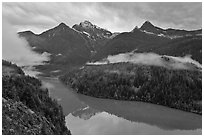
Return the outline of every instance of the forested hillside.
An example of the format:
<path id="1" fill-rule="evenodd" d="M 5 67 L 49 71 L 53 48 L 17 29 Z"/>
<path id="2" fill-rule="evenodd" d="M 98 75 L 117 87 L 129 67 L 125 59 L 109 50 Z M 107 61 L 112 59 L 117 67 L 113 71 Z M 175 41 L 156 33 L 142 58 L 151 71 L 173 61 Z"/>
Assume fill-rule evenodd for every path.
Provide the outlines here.
<path id="1" fill-rule="evenodd" d="M 106 98 L 122 100 L 143 101 L 166 106 L 200 114 L 202 113 L 202 104 L 201 106 L 202 98 L 202 77 L 200 71 L 180 70 L 173 70 L 162 67 L 154 66 L 150 66 L 134 64 L 126 63 L 117 63 L 119 64 L 98 65 L 90 66 L 86 66 L 82 69 L 71 72 L 60 78 L 64 83 L 69 85 L 73 88 L 79 93 L 91 96 L 102 98 Z"/>
<path id="2" fill-rule="evenodd" d="M 70 132 L 65 125 L 65 118 L 63 114 L 62 107 L 54 100 L 49 97 L 48 90 L 42 88 L 41 81 L 35 78 L 29 76 L 25 76 L 23 72 L 20 68 L 15 65 L 5 61 L 3 61 L 2 64 L 3 75 L 2 78 L 2 102 L 3 100 L 2 109 L 2 134 L 60 134 L 70 134 Z"/>

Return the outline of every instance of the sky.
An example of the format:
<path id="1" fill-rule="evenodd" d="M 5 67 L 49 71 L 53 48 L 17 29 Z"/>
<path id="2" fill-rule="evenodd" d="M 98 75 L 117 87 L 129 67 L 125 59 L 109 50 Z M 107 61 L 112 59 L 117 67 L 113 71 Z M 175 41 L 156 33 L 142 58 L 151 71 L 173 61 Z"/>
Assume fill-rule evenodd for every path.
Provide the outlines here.
<path id="1" fill-rule="evenodd" d="M 2 5 L 2 19 L 7 22 L 18 31 L 30 30 L 38 34 L 46 30 L 54 27 L 63 22 L 71 27 L 75 24 L 78 24 L 84 20 L 88 20 L 94 24 L 98 26 L 109 30 L 112 32 L 121 32 L 130 31 L 137 26 L 139 27 L 147 20 L 153 24 L 160 27 L 165 28 L 188 29 L 186 30 L 202 29 L 202 3 L 189 3 L 191 2 L 183 3 L 167 3 L 169 2 L 162 3 L 158 3 L 154 2 L 146 3 L 131 2 L 124 3 L 108 2 L 98 3 L 100 2 L 92 3 L 78 3 L 80 2 L 74 3 L 69 2 L 67 3 L 52 3 L 54 2 L 44 3 L 40 2 L 36 3 L 27 2 L 27 3 L 20 2 L 16 3 L 9 2 L 9 3 L 4 2 Z"/>

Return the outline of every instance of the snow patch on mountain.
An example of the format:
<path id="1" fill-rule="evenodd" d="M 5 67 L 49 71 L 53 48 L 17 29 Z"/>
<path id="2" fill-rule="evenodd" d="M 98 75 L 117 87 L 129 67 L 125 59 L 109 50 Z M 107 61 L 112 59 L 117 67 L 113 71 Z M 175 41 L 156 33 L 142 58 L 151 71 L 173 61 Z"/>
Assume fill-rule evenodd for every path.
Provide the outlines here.
<path id="1" fill-rule="evenodd" d="M 121 33 L 117 32 L 114 32 L 116 33 L 112 33 L 112 35 L 108 38 L 112 39 Z"/>
<path id="2" fill-rule="evenodd" d="M 148 33 L 146 34 L 157 35 L 155 33 L 146 31 L 147 30 L 143 30 L 143 32 Z"/>
<path id="3" fill-rule="evenodd" d="M 62 54 L 60 53 L 55 56 L 62 56 Z"/>
<path id="4" fill-rule="evenodd" d="M 74 28 L 70 28 L 77 32 L 82 34 L 83 33 L 79 31 Z"/>
<path id="5" fill-rule="evenodd" d="M 89 38 L 95 41 L 99 39 L 103 39 L 103 38 L 107 39 L 111 39 L 110 38 L 112 35 L 113 34 L 109 31 L 105 29 L 101 28 L 96 25 L 95 25 L 90 22 L 86 20 L 83 22 L 78 23 L 80 24 L 75 24 L 72 28 L 76 31 L 77 29 L 77 31 L 82 33 L 80 34 L 84 34 Z"/>
<path id="6" fill-rule="evenodd" d="M 166 35 L 162 33 L 158 34 L 144 30 L 139 30 L 147 34 L 152 35 L 158 36 L 161 37 L 165 37 L 170 39 L 174 39 L 178 38 L 187 37 L 194 36 L 190 34 L 182 35 Z M 164 31 L 164 33 L 165 33 L 165 32 Z M 196 35 L 197 35 L 197 34 L 196 33 Z"/>
<path id="7" fill-rule="evenodd" d="M 82 32 L 87 35 L 89 38 L 90 36 L 90 34 L 84 31 Z"/>
<path id="8" fill-rule="evenodd" d="M 83 21 L 85 22 L 81 22 L 80 25 L 85 28 L 93 28 L 94 27 L 92 23 L 88 21 Z"/>

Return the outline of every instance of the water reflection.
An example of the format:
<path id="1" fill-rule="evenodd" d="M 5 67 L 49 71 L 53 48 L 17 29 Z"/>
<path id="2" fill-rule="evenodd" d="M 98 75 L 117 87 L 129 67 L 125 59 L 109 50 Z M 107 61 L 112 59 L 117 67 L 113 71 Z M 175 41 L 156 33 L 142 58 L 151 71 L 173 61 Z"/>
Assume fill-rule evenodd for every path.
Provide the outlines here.
<path id="1" fill-rule="evenodd" d="M 81 108 L 71 113 L 73 116 L 78 117 L 82 119 L 87 120 L 91 118 L 93 116 L 101 112 L 97 110 L 89 107 L 88 105 L 87 107 L 83 108 Z"/>
<path id="2" fill-rule="evenodd" d="M 68 116 L 66 116 L 67 127 L 71 130 L 72 134 L 201 134 L 202 120 L 202 116 L 174 109 L 172 109 L 162 106 L 140 102 L 122 101 L 103 99 L 95 98 L 75 93 L 71 88 L 68 88 L 56 79 L 44 78 L 39 78 L 43 81 L 44 85 L 47 85 L 50 90 L 50 96 L 59 100 L 57 101 L 62 105 L 64 113 Z"/>
<path id="3" fill-rule="evenodd" d="M 67 87 L 60 82 L 59 83 L 58 79 L 42 77 L 39 77 L 42 81 L 43 86 L 48 88 L 49 90 L 49 95 L 53 98 L 57 99 L 59 103 L 60 103 L 63 108 L 63 111 L 65 115 L 67 115 L 79 109 L 82 109 L 88 106 L 83 102 L 80 101 L 73 90 L 72 89 Z"/>
<path id="4" fill-rule="evenodd" d="M 201 134 L 201 129 L 193 130 L 163 130 L 156 126 L 152 126 L 145 123 L 133 122 L 131 122 L 122 118 L 109 114 L 105 112 L 103 112 L 95 115 L 88 120 L 81 119 L 78 117 L 76 117 L 71 114 L 69 114 L 66 118 L 68 128 L 71 130 L 72 134 L 81 135 L 108 135 L 114 135 L 118 134 L 123 135 L 139 135 L 148 134 L 152 135 L 157 134 L 165 135 L 176 134 L 185 134 L 189 135 L 194 134 Z"/>
<path id="5" fill-rule="evenodd" d="M 154 125 L 159 127 L 163 129 L 174 130 L 174 129 L 187 130 L 192 130 L 201 128 L 202 124 L 202 119 L 200 115 L 195 114 L 182 111 L 175 109 L 171 109 L 163 106 L 146 103 L 142 102 L 124 101 L 113 100 L 105 99 L 101 99 L 87 96 L 79 94 L 77 94 L 77 97 L 86 104 L 92 108 L 109 113 L 109 114 L 113 114 L 119 117 L 121 117 L 127 120 L 134 122 L 146 123 L 150 125 Z"/>

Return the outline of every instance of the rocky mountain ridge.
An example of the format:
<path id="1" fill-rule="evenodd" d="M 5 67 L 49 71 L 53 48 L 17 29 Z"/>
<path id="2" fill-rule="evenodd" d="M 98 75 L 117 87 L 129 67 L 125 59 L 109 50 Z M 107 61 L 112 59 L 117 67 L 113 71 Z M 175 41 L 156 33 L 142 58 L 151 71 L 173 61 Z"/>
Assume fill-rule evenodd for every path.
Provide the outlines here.
<path id="1" fill-rule="evenodd" d="M 202 63 L 202 57 L 201 59 L 202 51 L 202 29 L 198 30 L 190 31 L 174 29 L 163 29 L 153 25 L 150 21 L 146 21 L 140 28 L 136 27 L 130 32 L 114 33 L 107 30 L 99 27 L 93 24 L 89 21 L 85 21 L 78 24 L 76 24 L 71 27 L 67 26 L 65 23 L 61 23 L 57 26 L 38 35 L 30 31 L 20 32 L 18 33 L 21 38 L 25 38 L 34 51 L 41 53 L 46 52 L 50 54 L 50 60 L 47 65 L 37 66 L 38 69 L 47 73 L 49 71 L 49 75 L 58 75 L 64 73 L 64 71 L 68 71 L 74 67 L 80 67 L 87 62 L 100 60 L 107 57 L 109 55 L 114 55 L 134 51 L 141 53 L 146 52 L 151 52 L 156 53 L 162 55 L 167 55 L 174 56 L 183 57 L 187 55 L 191 55 L 193 59 Z M 55 70 L 61 70 L 56 73 L 51 73 L 57 71 Z"/>

